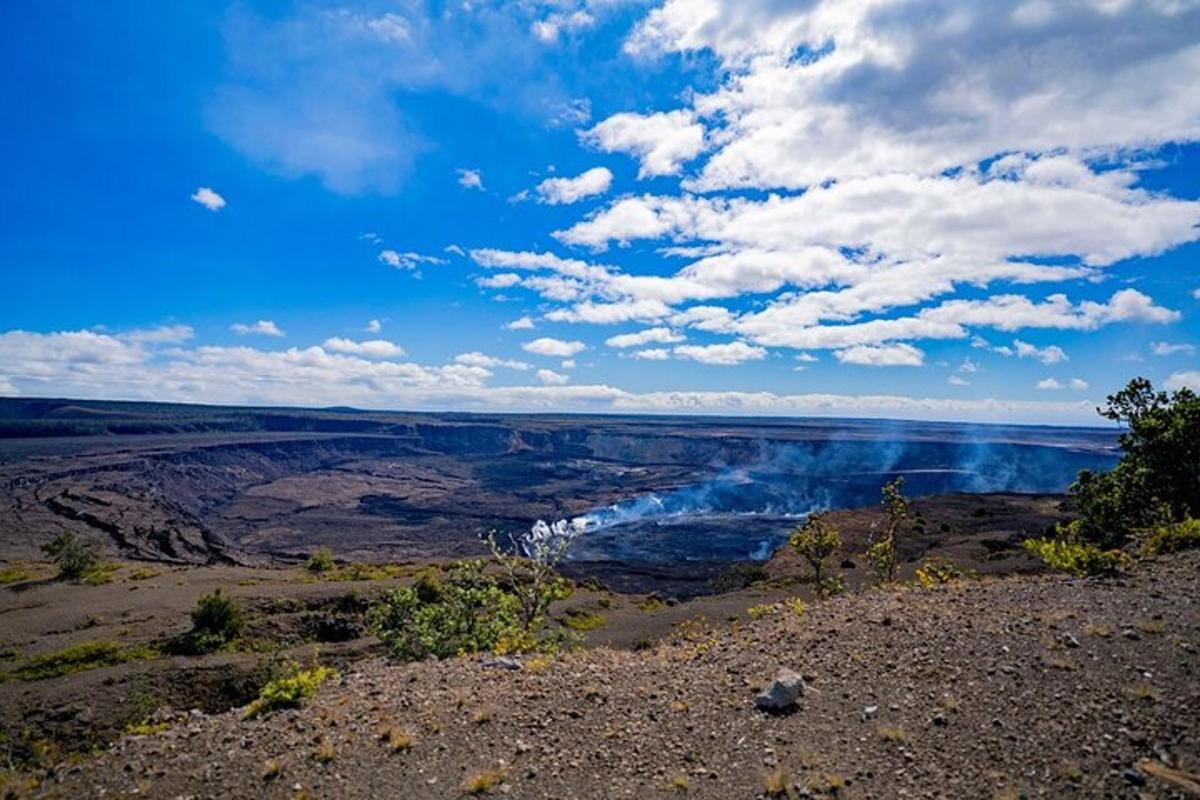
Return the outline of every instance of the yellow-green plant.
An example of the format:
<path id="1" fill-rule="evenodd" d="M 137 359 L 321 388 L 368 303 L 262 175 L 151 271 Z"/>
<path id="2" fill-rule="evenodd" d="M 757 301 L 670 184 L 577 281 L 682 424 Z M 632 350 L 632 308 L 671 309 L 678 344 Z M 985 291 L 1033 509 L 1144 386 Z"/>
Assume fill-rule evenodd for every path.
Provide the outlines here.
<path id="1" fill-rule="evenodd" d="M 840 548 L 842 544 L 840 533 L 837 528 L 828 523 L 827 512 L 818 512 L 810 515 L 801 526 L 797 527 L 789 539 L 790 546 L 809 563 L 814 572 L 814 583 L 819 593 L 823 584 L 821 572 L 826 559 Z"/>
<path id="2" fill-rule="evenodd" d="M 1120 550 L 1103 550 L 1095 544 L 1082 541 L 1072 533 L 1074 525 L 1060 526 L 1056 537 L 1025 540 L 1024 546 L 1028 551 L 1053 569 L 1070 573 L 1081 577 L 1113 574 L 1129 564 L 1130 558 Z"/>
<path id="3" fill-rule="evenodd" d="M 253 718 L 277 709 L 298 707 L 307 699 L 313 696 L 325 681 L 338 678 L 339 674 L 330 667 L 319 666 L 306 670 L 300 670 L 298 665 L 293 665 L 289 675 L 269 681 L 260 691 L 258 698 L 249 704 L 243 712 L 243 718 Z"/>
<path id="4" fill-rule="evenodd" d="M 306 563 L 306 568 L 309 572 L 317 574 L 326 573 L 331 571 L 335 568 L 335 564 L 331 550 L 328 548 L 320 548 L 310 555 Z"/>
<path id="5" fill-rule="evenodd" d="M 1153 529 L 1142 545 L 1142 553 L 1151 556 L 1178 552 L 1183 550 L 1200 548 L 1200 519 L 1188 518 L 1180 522 L 1159 526 Z"/>
<path id="6" fill-rule="evenodd" d="M 962 573 L 950 558 L 939 556 L 925 557 L 917 568 L 915 575 L 917 581 L 923 588 L 931 588 L 936 585 L 948 583 L 960 577 Z"/>
<path id="7" fill-rule="evenodd" d="M 882 505 L 885 515 L 884 527 L 881 534 L 877 536 L 873 535 L 865 555 L 870 563 L 878 581 L 882 583 L 894 581 L 896 572 L 897 560 L 896 537 L 900 526 L 910 513 L 910 505 L 903 493 L 904 477 L 898 477 L 882 487 Z"/>

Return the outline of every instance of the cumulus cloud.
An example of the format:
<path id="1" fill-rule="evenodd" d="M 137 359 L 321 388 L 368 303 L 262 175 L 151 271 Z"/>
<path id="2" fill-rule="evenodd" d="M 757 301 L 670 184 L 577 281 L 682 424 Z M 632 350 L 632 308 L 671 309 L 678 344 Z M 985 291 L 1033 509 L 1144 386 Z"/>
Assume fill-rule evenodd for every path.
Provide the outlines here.
<path id="1" fill-rule="evenodd" d="M 1058 390 L 1063 388 L 1063 385 L 1057 380 L 1053 378 L 1045 378 L 1037 382 L 1036 388 L 1040 390 Z"/>
<path id="2" fill-rule="evenodd" d="M 479 170 L 460 168 L 456 170 L 458 185 L 464 188 L 483 191 L 484 187 L 481 173 Z"/>
<path id="3" fill-rule="evenodd" d="M 323 344 L 324 349 L 335 352 L 354 354 L 370 358 L 378 358 L 385 359 L 403 357 L 406 351 L 400 346 L 387 340 L 376 340 L 356 341 L 339 337 L 334 337 L 325 340 Z"/>
<path id="4" fill-rule="evenodd" d="M 535 326 L 533 319 L 528 316 L 523 316 L 519 318 L 506 323 L 504 327 L 508 330 L 526 330 L 533 329 Z"/>
<path id="5" fill-rule="evenodd" d="M 606 339 L 606 344 L 611 347 L 624 348 L 639 346 L 651 343 L 673 343 L 683 341 L 684 337 L 668 328 L 662 327 L 656 327 L 642 330 L 634 333 L 617 335 Z"/>
<path id="6" fill-rule="evenodd" d="M 382 329 L 382 324 L 380 320 L 376 319 L 372 319 L 367 324 L 364 329 L 367 333 L 379 333 Z"/>
<path id="7" fill-rule="evenodd" d="M 569 358 L 586 349 L 586 345 L 580 341 L 566 341 L 548 337 L 543 337 L 522 344 L 522 348 L 527 352 L 538 355 L 550 357 Z"/>
<path id="8" fill-rule="evenodd" d="M 249 335 L 262 335 L 274 337 L 282 337 L 286 335 L 277 325 L 274 321 L 261 319 L 253 323 L 234 323 L 230 325 L 230 330 L 235 333 L 242 336 Z"/>
<path id="9" fill-rule="evenodd" d="M 680 345 L 673 348 L 673 352 L 676 357 L 691 360 L 710 365 L 733 365 L 765 358 L 767 352 L 764 348 L 748 345 L 743 342 L 731 342 L 727 343 L 701 346 L 697 345 Z"/>
<path id="10" fill-rule="evenodd" d="M 1052 345 L 1041 348 L 1017 339 L 1013 343 L 1013 351 L 1019 358 L 1033 358 L 1046 365 L 1051 365 L 1064 362 L 1069 360 L 1064 350 L 1060 346 Z"/>
<path id="11" fill-rule="evenodd" d="M 948 377 L 948 383 L 953 386 L 964 387 L 969 386 L 970 382 L 956 375 L 952 375 Z"/>
<path id="12" fill-rule="evenodd" d="M 1186 388 L 1196 392 L 1200 392 L 1200 370 L 1181 370 L 1171 374 L 1166 381 L 1165 385 L 1168 390 L 1175 391 Z"/>
<path id="13" fill-rule="evenodd" d="M 1179 354 L 1192 355 L 1196 353 L 1196 347 L 1190 344 L 1184 343 L 1153 342 L 1151 345 L 1151 350 L 1155 356 L 1170 356 Z"/>
<path id="14" fill-rule="evenodd" d="M 564 375 L 548 369 L 539 369 L 535 374 L 536 378 L 544 385 L 562 385 L 567 384 L 570 380 L 569 376 Z"/>
<path id="15" fill-rule="evenodd" d="M 225 207 L 227 203 L 223 197 L 212 189 L 208 187 L 200 187 L 191 195 L 191 199 L 211 211 L 215 212 L 220 210 Z"/>
<path id="16" fill-rule="evenodd" d="M 670 351 L 664 348 L 648 348 L 642 350 L 634 351 L 631 355 L 632 358 L 640 360 L 662 361 L 670 359 Z"/>
<path id="17" fill-rule="evenodd" d="M 574 203 L 586 198 L 606 193 L 611 188 L 613 173 L 605 167 L 595 167 L 573 178 L 548 178 L 537 185 L 535 189 L 541 202 L 553 205 Z"/>
<path id="18" fill-rule="evenodd" d="M 521 276 L 515 273 L 500 273 L 495 275 L 477 279 L 476 284 L 482 288 L 489 288 L 493 289 L 504 288 L 508 288 L 516 285 L 521 282 Z"/>
<path id="19" fill-rule="evenodd" d="M 146 329 L 137 329 L 130 331 L 116 334 L 117 338 L 128 342 L 154 344 L 178 344 L 194 338 L 195 332 L 191 325 L 175 324 Z"/>
<path id="20" fill-rule="evenodd" d="M 919 366 L 923 364 L 924 354 L 921 350 L 908 344 L 899 343 L 888 345 L 861 345 L 834 351 L 834 355 L 840 363 L 847 364 L 871 366 Z"/>
<path id="21" fill-rule="evenodd" d="M 455 356 L 455 363 L 491 369 L 501 367 L 523 371 L 531 368 L 530 364 L 518 360 L 504 359 L 498 357 L 490 356 L 478 351 L 465 352 Z"/>
<path id="22" fill-rule="evenodd" d="M 617 113 L 579 135 L 584 142 L 604 152 L 621 152 L 633 155 L 640 160 L 639 178 L 677 174 L 685 163 L 701 153 L 704 148 L 705 130 L 690 110 L 676 110 L 651 114 Z"/>

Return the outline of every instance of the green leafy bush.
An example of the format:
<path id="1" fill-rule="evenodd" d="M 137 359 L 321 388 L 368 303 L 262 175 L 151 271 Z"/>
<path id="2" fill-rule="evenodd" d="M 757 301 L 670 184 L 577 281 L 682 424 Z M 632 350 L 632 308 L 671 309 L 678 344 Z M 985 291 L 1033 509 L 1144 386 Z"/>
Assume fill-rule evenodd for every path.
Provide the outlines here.
<path id="1" fill-rule="evenodd" d="M 1105 550 L 1094 544 L 1078 540 L 1079 525 L 1077 521 L 1068 526 L 1060 526 L 1058 535 L 1053 538 L 1029 539 L 1023 543 L 1027 550 L 1053 569 L 1082 577 L 1089 576 L 1112 575 L 1129 563 L 1129 556 L 1118 550 Z"/>
<path id="2" fill-rule="evenodd" d="M 882 505 L 885 515 L 885 524 L 882 533 L 876 537 L 873 533 L 867 550 L 864 555 L 870 563 L 879 583 L 894 581 L 897 567 L 897 555 L 896 536 L 900 526 L 910 513 L 910 505 L 903 493 L 904 477 L 898 477 L 893 481 L 882 486 Z"/>
<path id="3" fill-rule="evenodd" d="M 317 574 L 326 573 L 334 570 L 335 564 L 332 553 L 328 548 L 320 548 L 311 555 L 306 563 L 306 569 L 310 572 Z"/>
<path id="4" fill-rule="evenodd" d="M 578 610 L 573 612 L 568 612 L 563 618 L 563 624 L 570 629 L 576 631 L 587 631 L 599 629 L 607 623 L 604 615 L 594 614 Z"/>
<path id="5" fill-rule="evenodd" d="M 1143 554 L 1151 556 L 1200 548 L 1200 519 L 1188 518 L 1180 522 L 1158 526 L 1151 533 L 1144 542 L 1142 548 Z"/>
<path id="6" fill-rule="evenodd" d="M 819 512 L 810 515 L 803 524 L 794 531 L 789 539 L 789 545 L 810 564 L 814 572 L 814 583 L 820 592 L 824 584 L 821 573 L 825 560 L 842 546 L 840 531 L 827 522 L 827 513 Z"/>
<path id="7" fill-rule="evenodd" d="M 94 546 L 69 531 L 63 531 L 47 544 L 42 547 L 43 552 L 59 567 L 59 576 L 65 579 L 76 580 L 81 578 L 96 567 L 98 559 Z"/>
<path id="8" fill-rule="evenodd" d="M 195 608 L 191 613 L 193 627 L 189 632 L 169 643 L 168 650 L 189 654 L 205 654 L 217 651 L 239 637 L 243 628 L 243 621 L 238 603 L 218 589 L 211 593 L 200 597 Z"/>
<path id="9" fill-rule="evenodd" d="M 340 677 L 336 671 L 329 667 L 319 666 L 306 670 L 300 670 L 298 665 L 292 665 L 288 675 L 268 681 L 260 691 L 258 698 L 249 704 L 243 712 L 243 718 L 252 718 L 278 709 L 299 707 L 305 700 L 313 696 L 326 681 Z"/>
<path id="10" fill-rule="evenodd" d="M 1109 396 L 1100 414 L 1126 427 L 1119 440 L 1124 455 L 1114 469 L 1108 472 L 1082 471 L 1068 492 L 1080 518 L 1079 537 L 1102 548 L 1120 547 L 1139 532 L 1200 515 L 1200 396 L 1185 387 L 1171 394 L 1155 391 L 1149 380 L 1137 377 L 1118 393 Z"/>
<path id="11" fill-rule="evenodd" d="M 916 569 L 915 576 L 919 585 L 925 588 L 931 588 L 936 585 L 948 583 L 960 577 L 962 573 L 950 558 L 939 556 L 931 556 L 922 560 L 921 564 Z"/>
<path id="12" fill-rule="evenodd" d="M 394 657 L 403 660 L 419 660 L 430 656 L 444 658 L 466 653 L 492 650 L 502 642 L 519 649 L 517 643 L 527 640 L 521 621 L 521 605 L 517 597 L 503 590 L 494 577 L 485 573 L 483 562 L 468 562 L 457 565 L 444 580 L 428 581 L 395 589 L 369 612 L 368 617 L 372 629 L 385 643 Z"/>

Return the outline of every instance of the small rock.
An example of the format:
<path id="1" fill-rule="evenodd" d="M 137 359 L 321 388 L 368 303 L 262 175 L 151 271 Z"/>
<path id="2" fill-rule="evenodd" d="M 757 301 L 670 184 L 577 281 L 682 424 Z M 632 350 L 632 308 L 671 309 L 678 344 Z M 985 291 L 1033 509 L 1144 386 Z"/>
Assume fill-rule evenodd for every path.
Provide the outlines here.
<path id="1" fill-rule="evenodd" d="M 1144 774 L 1135 768 L 1128 768 L 1121 773 L 1126 782 L 1133 786 L 1144 786 L 1146 783 L 1146 778 Z"/>
<path id="2" fill-rule="evenodd" d="M 1080 647 L 1080 643 L 1076 637 L 1069 633 L 1063 633 L 1062 640 L 1063 644 L 1068 648 L 1075 649 Z"/>
<path id="3" fill-rule="evenodd" d="M 485 659 L 480 662 L 482 667 L 487 668 L 498 668 L 510 670 L 521 670 L 523 666 L 520 661 L 510 657 L 504 656 L 495 658 Z"/>
<path id="4" fill-rule="evenodd" d="M 781 668 L 772 683 L 763 690 L 756 698 L 756 705 L 759 709 L 770 712 L 780 712 L 789 710 L 794 706 L 807 687 L 801 675 L 787 668 Z"/>
<path id="5" fill-rule="evenodd" d="M 864 707 L 861 718 L 864 722 L 875 719 L 878 712 L 878 705 L 872 705 Z"/>

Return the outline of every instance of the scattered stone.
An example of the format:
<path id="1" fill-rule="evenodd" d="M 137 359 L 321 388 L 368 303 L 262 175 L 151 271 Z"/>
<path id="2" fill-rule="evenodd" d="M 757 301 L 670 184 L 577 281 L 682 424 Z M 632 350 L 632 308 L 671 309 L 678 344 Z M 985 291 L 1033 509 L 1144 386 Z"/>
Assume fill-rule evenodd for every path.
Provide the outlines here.
<path id="1" fill-rule="evenodd" d="M 781 668 L 772 682 L 756 697 L 756 705 L 759 709 L 770 712 L 782 712 L 792 709 L 806 689 L 806 685 L 801 675 L 787 668 Z"/>
<path id="2" fill-rule="evenodd" d="M 861 715 L 861 718 L 864 722 L 872 720 L 876 718 L 878 711 L 878 706 L 876 705 L 865 706 Z"/>
<path id="3" fill-rule="evenodd" d="M 1064 633 L 1062 637 L 1062 643 L 1068 648 L 1075 649 L 1080 647 L 1080 642 L 1075 636 L 1070 633 Z"/>

